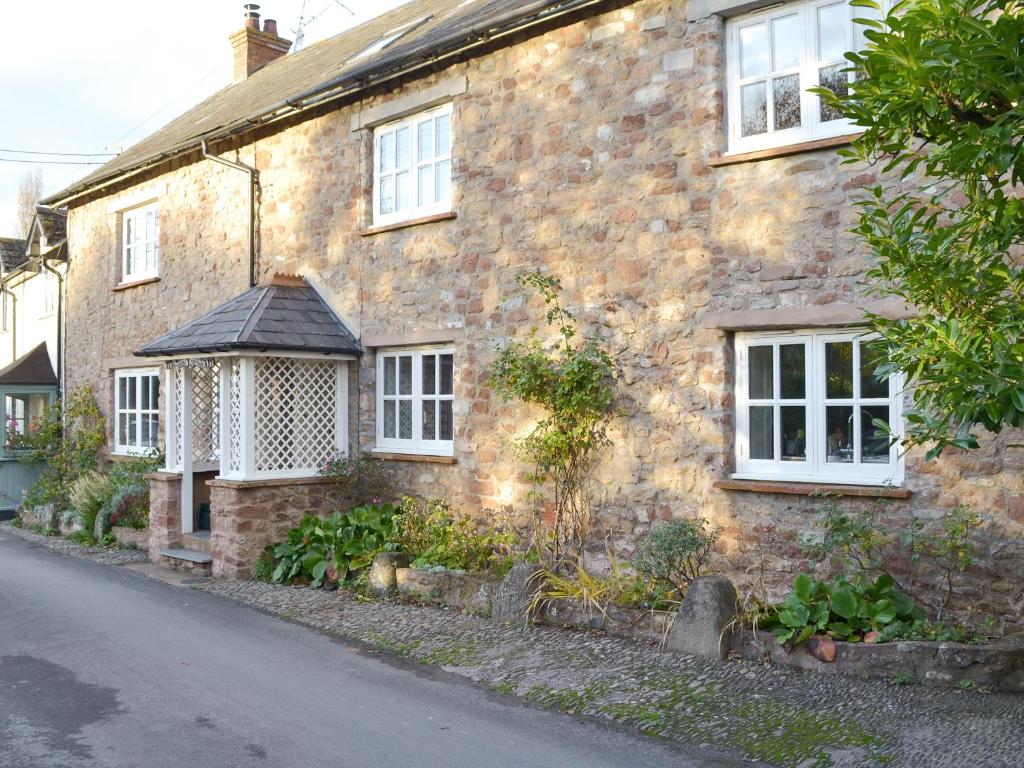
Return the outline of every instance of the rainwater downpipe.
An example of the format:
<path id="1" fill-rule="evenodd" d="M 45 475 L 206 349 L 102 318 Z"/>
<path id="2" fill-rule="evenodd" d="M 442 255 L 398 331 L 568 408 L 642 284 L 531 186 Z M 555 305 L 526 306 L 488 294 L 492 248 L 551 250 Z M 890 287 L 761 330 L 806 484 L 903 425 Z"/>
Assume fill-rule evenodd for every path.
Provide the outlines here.
<path id="1" fill-rule="evenodd" d="M 249 193 L 248 275 L 248 286 L 252 289 L 256 284 L 256 213 L 255 209 L 256 203 L 256 192 L 259 182 L 259 172 L 256 168 L 212 154 L 208 150 L 207 142 L 204 138 L 201 143 L 202 155 L 203 157 L 231 168 L 245 172 L 250 176 Z"/>
<path id="2" fill-rule="evenodd" d="M 11 297 L 11 309 L 12 357 L 12 361 L 17 360 L 17 295 L 7 287 L 6 282 L 0 282 L 0 293 Z M 6 307 L 4 307 L 5 317 L 6 320 Z"/>
<path id="3" fill-rule="evenodd" d="M 64 387 L 63 372 L 64 367 L 63 352 L 63 309 L 64 279 L 60 271 L 50 266 L 44 258 L 40 258 L 39 263 L 42 268 L 56 277 L 58 286 L 57 299 L 57 351 L 56 355 L 57 365 L 56 375 L 57 379 L 57 399 L 61 398 Z"/>

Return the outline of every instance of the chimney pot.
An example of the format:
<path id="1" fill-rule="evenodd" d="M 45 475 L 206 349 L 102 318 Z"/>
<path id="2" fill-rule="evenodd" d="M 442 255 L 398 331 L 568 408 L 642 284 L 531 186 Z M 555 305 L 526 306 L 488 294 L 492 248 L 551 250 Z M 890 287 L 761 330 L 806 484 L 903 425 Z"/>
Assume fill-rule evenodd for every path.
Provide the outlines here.
<path id="1" fill-rule="evenodd" d="M 277 23 L 275 19 L 268 18 L 264 20 L 264 25 L 263 29 L 264 33 L 269 34 L 274 36 L 278 36 L 278 32 Z"/>
<path id="2" fill-rule="evenodd" d="M 253 3 L 248 3 L 243 6 L 244 12 L 245 26 L 251 28 L 258 30 L 260 29 L 259 19 L 260 15 L 258 12 L 260 5 Z"/>
<path id="3" fill-rule="evenodd" d="M 260 22 L 259 5 L 247 2 L 244 6 L 245 24 L 243 28 L 229 37 L 233 50 L 233 82 L 244 80 L 263 67 L 286 54 L 291 46 L 291 41 L 279 37 L 276 20 L 267 18 L 261 30 Z"/>

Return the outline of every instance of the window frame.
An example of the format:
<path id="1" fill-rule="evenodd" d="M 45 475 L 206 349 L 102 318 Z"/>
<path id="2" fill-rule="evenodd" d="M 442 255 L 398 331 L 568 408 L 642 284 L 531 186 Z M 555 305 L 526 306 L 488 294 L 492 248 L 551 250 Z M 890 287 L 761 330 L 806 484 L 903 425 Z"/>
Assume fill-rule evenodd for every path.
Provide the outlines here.
<path id="1" fill-rule="evenodd" d="M 453 162 L 454 134 L 453 103 L 449 102 L 429 108 L 377 126 L 373 127 L 372 180 L 372 226 L 385 226 L 433 215 L 449 213 L 453 210 L 454 190 Z M 396 209 L 389 213 L 381 213 L 381 186 L 384 175 L 394 179 L 400 171 L 397 166 L 393 171 L 381 172 L 381 147 L 383 136 L 396 133 L 403 128 L 409 128 L 409 162 L 401 169 L 408 173 L 409 183 L 410 207 L 400 211 Z M 447 155 L 432 154 L 430 161 L 418 161 L 419 135 L 418 126 L 428 120 L 433 121 L 442 116 L 447 116 L 449 124 L 449 143 Z M 431 177 L 436 187 L 436 165 L 447 161 L 449 169 L 448 197 L 425 205 L 419 202 L 418 172 L 421 167 L 434 167 Z M 397 202 L 397 184 L 393 192 Z M 432 139 L 436 134 L 432 128 Z"/>
<path id="2" fill-rule="evenodd" d="M 889 461 L 883 464 L 862 461 L 862 449 L 864 408 L 888 405 L 889 422 L 899 436 L 903 434 L 903 400 L 904 378 L 899 375 L 889 378 L 889 393 L 887 398 L 862 397 L 860 371 L 861 343 L 878 337 L 864 330 L 803 329 L 798 331 L 738 332 L 735 337 L 735 466 L 734 479 L 765 480 L 856 485 L 899 486 L 904 480 L 904 456 L 897 442 L 889 447 Z M 826 343 L 853 342 L 853 393 L 849 398 L 826 397 Z M 853 463 L 827 461 L 826 455 L 827 437 L 824 433 L 828 406 L 851 406 Z M 798 405 L 805 404 L 806 462 L 783 461 L 783 453 L 780 404 Z M 780 388 L 781 371 L 779 345 L 803 343 L 805 350 L 805 397 L 801 399 L 782 399 Z M 751 405 L 773 405 L 773 460 L 750 458 L 750 426 L 749 409 Z M 773 398 L 750 398 L 749 393 L 749 352 L 751 348 L 770 345 L 773 349 Z"/>
<path id="3" fill-rule="evenodd" d="M 455 395 L 457 372 L 455 349 L 450 346 L 418 346 L 380 349 L 376 356 L 375 414 L 376 451 L 406 454 L 450 457 L 454 455 L 455 419 Z M 452 401 L 452 440 L 424 440 L 422 435 L 423 405 L 424 399 L 438 401 Z M 448 394 L 437 393 L 425 395 L 422 391 L 422 368 L 424 356 L 441 356 L 452 355 L 452 392 Z M 398 416 L 396 410 L 396 438 L 387 438 L 384 434 L 384 412 L 386 400 L 410 400 L 412 404 L 412 439 L 398 437 Z M 399 384 L 396 376 L 396 395 L 384 395 L 384 368 L 386 359 L 396 359 L 396 374 L 398 366 L 397 357 L 412 356 L 412 386 L 410 395 L 398 394 Z M 440 365 L 436 373 L 438 384 L 440 380 Z M 439 414 L 436 418 L 439 425 L 440 419 Z"/>
<path id="4" fill-rule="evenodd" d="M 160 201 L 152 201 L 147 203 L 121 211 L 121 283 L 130 283 L 159 276 L 160 258 Z M 129 270 L 131 257 L 135 259 L 135 263 L 139 263 L 136 252 L 141 246 L 144 259 L 146 247 L 151 241 L 154 247 L 153 266 L 135 271 Z M 145 223 L 146 213 L 154 213 L 154 236 L 152 240 L 145 236 Z M 133 221 L 132 232 L 139 232 L 138 222 L 141 220 L 143 236 L 129 243 L 129 221 Z"/>
<path id="5" fill-rule="evenodd" d="M 846 51 L 864 46 L 863 27 L 854 23 L 853 19 L 866 16 L 869 9 L 853 7 L 843 0 L 800 0 L 755 11 L 728 19 L 726 25 L 726 103 L 727 149 L 726 156 L 853 134 L 860 130 L 853 121 L 843 118 L 823 122 L 820 118 L 819 97 L 806 90 L 819 85 L 819 69 L 846 59 L 818 59 L 819 30 L 816 18 L 821 7 L 840 4 L 847 6 L 848 20 Z M 799 73 L 801 126 L 771 131 L 773 113 L 772 82 L 775 76 Z M 798 14 L 803 31 L 803 43 L 798 66 L 775 71 L 772 60 L 772 24 L 776 19 Z M 739 41 L 740 30 L 765 23 L 769 63 L 765 75 L 740 78 Z M 764 80 L 767 102 L 766 111 L 767 133 L 741 137 L 741 85 Z"/>
<path id="6" fill-rule="evenodd" d="M 29 385 L 10 385 L 0 390 L 0 397 L 3 401 L 0 405 L 3 417 L 0 427 L 0 459 L 14 459 L 25 454 L 26 449 L 16 449 L 8 446 L 9 434 L 8 426 L 11 420 L 11 416 L 7 408 L 7 398 L 26 397 L 36 396 L 47 399 L 46 406 L 42 418 L 46 419 L 46 414 L 50 408 L 54 407 L 56 396 L 55 388 L 49 386 Z M 26 423 L 25 428 L 29 427 L 27 413 L 23 418 Z M 25 434 L 23 431 L 17 434 Z"/>
<path id="7" fill-rule="evenodd" d="M 161 421 L 161 399 L 164 395 L 160 368 L 117 369 L 114 374 L 114 390 L 113 453 L 118 455 L 133 456 L 141 456 L 159 450 L 159 433 Z M 157 402 L 146 409 L 142 408 L 142 381 L 150 376 L 157 381 Z M 122 418 L 133 414 L 136 419 L 136 439 L 134 444 L 121 443 L 120 439 Z M 156 431 L 152 445 L 146 446 L 141 444 L 141 425 L 143 417 L 155 417 Z M 122 407 L 120 385 L 121 380 L 128 380 L 134 382 L 136 408 L 129 408 L 126 404 Z"/>

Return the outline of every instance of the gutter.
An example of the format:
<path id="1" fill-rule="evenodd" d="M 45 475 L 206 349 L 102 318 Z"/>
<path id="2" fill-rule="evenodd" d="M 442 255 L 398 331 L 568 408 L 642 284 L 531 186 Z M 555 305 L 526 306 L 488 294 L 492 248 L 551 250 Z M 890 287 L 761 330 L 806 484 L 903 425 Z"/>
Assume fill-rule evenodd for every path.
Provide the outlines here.
<path id="1" fill-rule="evenodd" d="M 208 152 L 207 142 L 204 138 L 201 142 L 201 151 L 203 157 L 231 168 L 245 172 L 249 175 L 249 221 L 248 244 L 248 287 L 253 288 L 256 283 L 256 266 L 257 258 L 256 243 L 257 235 L 255 202 L 257 189 L 259 185 L 259 172 L 257 168 L 238 162 L 230 160 Z"/>
<path id="2" fill-rule="evenodd" d="M 358 93 L 372 86 L 377 86 L 454 58 L 492 41 L 508 37 L 552 20 L 593 7 L 604 5 L 627 5 L 626 0 L 573 0 L 552 4 L 543 0 L 535 0 L 515 9 L 483 21 L 470 28 L 444 36 L 431 47 L 437 52 L 412 64 L 400 62 L 400 57 L 385 57 L 274 104 L 256 116 L 243 118 L 217 132 L 211 132 L 199 141 L 199 146 L 193 143 L 162 153 L 112 177 L 58 198 L 48 198 L 41 202 L 52 207 L 63 207 L 78 198 L 112 186 L 155 167 L 168 160 L 186 155 L 199 149 L 206 157 L 205 144 L 225 140 L 262 126 L 268 125 Z M 507 28 L 492 32 L 493 28 L 510 23 Z M 386 67 L 394 62 L 396 68 L 388 71 Z M 524 11 L 535 15 L 523 19 Z M 375 73 L 380 79 L 373 80 Z"/>

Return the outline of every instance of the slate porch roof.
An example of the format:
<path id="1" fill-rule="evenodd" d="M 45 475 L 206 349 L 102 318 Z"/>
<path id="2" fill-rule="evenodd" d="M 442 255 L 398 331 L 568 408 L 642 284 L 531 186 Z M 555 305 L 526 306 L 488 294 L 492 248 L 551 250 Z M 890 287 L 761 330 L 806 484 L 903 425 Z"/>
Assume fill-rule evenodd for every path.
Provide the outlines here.
<path id="1" fill-rule="evenodd" d="M 5 237 L 0 237 L 0 269 L 4 273 L 9 272 L 24 263 L 28 258 L 26 254 L 27 242 L 21 239 Z"/>
<path id="2" fill-rule="evenodd" d="M 157 357 L 237 351 L 286 351 L 357 355 L 361 353 L 360 345 L 344 324 L 316 291 L 304 278 L 291 276 L 276 276 L 270 283 L 254 287 L 196 319 L 152 341 L 137 352 L 138 356 Z"/>
<path id="3" fill-rule="evenodd" d="M 56 386 L 58 383 L 51 362 L 45 341 L 0 370 L 0 386 L 7 385 L 29 385 Z"/>
<path id="4" fill-rule="evenodd" d="M 260 125 L 321 102 L 326 97 L 355 101 L 394 78 L 424 76 L 437 68 L 437 57 L 450 56 L 455 60 L 470 58 L 491 47 L 514 43 L 518 36 L 511 32 L 525 24 L 553 24 L 567 14 L 600 12 L 603 7 L 628 4 L 629 0 L 413 0 L 338 35 L 271 62 L 247 78 L 222 89 L 61 192 L 47 197 L 44 203 L 66 202 L 105 182 L 174 157 L 194 152 L 197 159 L 201 139 L 213 142 L 247 132 Z M 380 51 L 364 58 L 355 56 L 406 24 L 410 29 Z"/>

